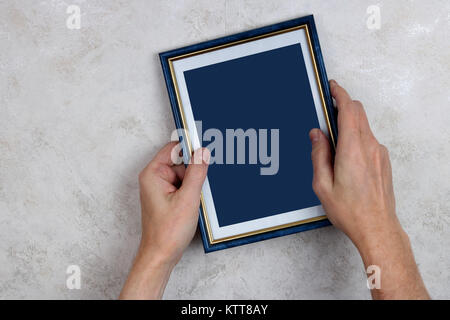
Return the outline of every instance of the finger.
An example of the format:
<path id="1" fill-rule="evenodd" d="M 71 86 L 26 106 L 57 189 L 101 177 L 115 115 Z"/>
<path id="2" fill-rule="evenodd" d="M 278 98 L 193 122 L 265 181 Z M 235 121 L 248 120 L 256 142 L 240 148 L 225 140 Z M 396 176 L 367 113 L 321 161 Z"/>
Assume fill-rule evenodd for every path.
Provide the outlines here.
<path id="1" fill-rule="evenodd" d="M 170 190 L 170 193 L 173 192 L 177 191 L 181 184 L 184 177 L 185 172 L 185 168 L 184 164 L 180 165 L 177 165 L 170 167 L 168 165 L 162 164 L 158 164 L 158 170 L 157 168 L 158 176 L 161 178 L 166 182 L 167 182 L 172 186 L 166 190 Z"/>
<path id="2" fill-rule="evenodd" d="M 331 80 L 330 83 L 330 87 L 331 93 L 333 97 L 336 101 L 336 105 L 339 111 L 344 111 L 342 110 L 348 107 L 351 106 L 352 101 L 353 101 L 350 96 L 345 89 L 340 86 L 335 80 Z"/>
<path id="3" fill-rule="evenodd" d="M 310 137 L 312 144 L 312 152 L 311 154 L 313 166 L 313 188 L 318 197 L 323 199 L 326 193 L 330 191 L 332 187 L 333 181 L 333 174 L 332 161 L 331 150 L 330 145 L 328 140 L 322 131 L 318 129 L 313 129 L 310 133 Z"/>
<path id="4" fill-rule="evenodd" d="M 352 139 L 360 135 L 359 128 L 359 122 L 360 112 L 358 108 L 354 105 L 353 101 L 350 96 L 335 80 L 330 80 L 330 87 L 333 98 L 336 100 L 336 104 L 338 109 L 338 129 L 340 137 L 339 141 L 340 140 L 345 140 L 348 138 Z"/>
<path id="5" fill-rule="evenodd" d="M 152 162 L 164 164 L 170 166 L 172 166 L 176 164 L 178 165 L 178 156 L 180 143 L 176 141 L 172 141 L 165 145 L 156 155 L 152 161 Z"/>
<path id="6" fill-rule="evenodd" d="M 205 179 L 207 174 L 208 167 L 210 156 L 210 151 L 206 148 L 200 148 L 202 149 L 197 149 L 191 159 L 191 161 L 187 168 L 185 172 L 183 181 L 181 186 L 179 190 L 181 196 L 189 203 L 196 203 L 200 198 L 201 190 Z"/>
<path id="7" fill-rule="evenodd" d="M 182 178 L 182 174 L 181 169 L 174 169 L 175 167 L 174 162 L 172 158 L 173 150 L 176 150 L 179 143 L 177 142 L 170 142 L 163 147 L 155 156 L 152 160 L 142 171 L 140 175 L 141 181 L 151 180 L 151 177 L 158 177 L 172 185 L 179 184 Z"/>
<path id="8" fill-rule="evenodd" d="M 360 109 L 359 112 L 359 119 L 360 123 L 359 128 L 360 126 L 361 135 L 367 138 L 371 139 L 375 139 L 375 138 L 371 129 L 370 126 L 363 104 L 359 101 L 356 100 L 352 102 Z"/>

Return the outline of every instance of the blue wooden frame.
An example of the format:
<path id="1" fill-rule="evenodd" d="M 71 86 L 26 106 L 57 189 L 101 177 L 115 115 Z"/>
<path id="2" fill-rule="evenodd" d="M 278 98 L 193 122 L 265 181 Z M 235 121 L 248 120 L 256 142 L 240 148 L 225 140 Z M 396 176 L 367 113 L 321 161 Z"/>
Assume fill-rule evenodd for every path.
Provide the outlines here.
<path id="1" fill-rule="evenodd" d="M 182 129 L 183 125 L 176 96 L 175 87 L 170 70 L 169 59 L 180 56 L 230 43 L 260 36 L 270 33 L 287 29 L 307 24 L 309 30 L 312 47 L 315 58 L 324 98 L 328 114 L 331 132 L 336 143 L 337 141 L 337 111 L 333 106 L 333 101 L 331 95 L 327 76 L 318 37 L 313 15 L 303 17 L 260 28 L 224 37 L 181 48 L 165 52 L 159 54 L 175 122 L 177 129 Z M 199 227 L 203 241 L 204 249 L 206 253 L 264 240 L 331 225 L 327 219 L 303 224 L 278 230 L 268 232 L 237 239 L 214 244 L 210 244 L 203 215 L 202 209 L 200 206 L 199 223 Z M 189 150 L 186 145 L 182 145 L 184 150 Z M 180 138 L 180 143 L 185 144 L 185 142 Z"/>

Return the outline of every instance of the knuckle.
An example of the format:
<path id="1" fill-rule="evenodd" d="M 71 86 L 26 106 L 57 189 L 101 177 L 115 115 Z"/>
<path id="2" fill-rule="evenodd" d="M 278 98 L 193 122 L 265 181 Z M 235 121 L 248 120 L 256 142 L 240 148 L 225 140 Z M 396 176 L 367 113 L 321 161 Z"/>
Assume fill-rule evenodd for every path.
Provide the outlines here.
<path id="1" fill-rule="evenodd" d="M 318 182 L 315 178 L 312 183 L 312 187 L 314 192 L 317 194 L 319 193 L 320 187 Z"/>
<path id="2" fill-rule="evenodd" d="M 171 171 L 169 167 L 165 166 L 161 166 L 156 170 L 164 177 L 171 176 Z"/>
<path id="3" fill-rule="evenodd" d="M 387 148 L 384 146 L 380 144 L 376 143 L 371 152 L 372 156 L 372 160 L 376 163 L 381 163 L 381 162 L 385 157 L 387 154 Z"/>
<path id="4" fill-rule="evenodd" d="M 379 144 L 379 143 L 375 136 L 371 133 L 367 135 L 368 142 L 370 145 L 374 145 L 378 146 Z"/>
<path id="5" fill-rule="evenodd" d="M 139 173 L 138 178 L 139 184 L 142 186 L 146 184 L 150 178 L 155 169 L 151 162 L 150 164 Z"/>
<path id="6" fill-rule="evenodd" d="M 380 148 L 383 156 L 389 158 L 389 152 L 388 148 L 384 145 L 380 144 Z"/>
<path id="7" fill-rule="evenodd" d="M 363 108 L 363 105 L 361 101 L 357 100 L 353 100 L 353 104 L 358 107 L 361 108 Z"/>
<path id="8" fill-rule="evenodd" d="M 313 158 L 317 157 L 317 155 L 320 151 L 320 147 L 317 143 L 313 145 L 311 152 L 311 157 Z"/>
<path id="9" fill-rule="evenodd" d="M 326 192 L 326 188 L 325 185 L 321 179 L 313 179 L 312 187 L 314 192 L 321 195 L 325 193 Z"/>
<path id="10" fill-rule="evenodd" d="M 138 179 L 139 183 L 141 186 L 145 184 L 146 176 L 145 170 L 144 170 L 140 172 L 138 176 Z"/>
<path id="11" fill-rule="evenodd" d="M 311 153 L 311 158 L 313 162 L 316 162 L 319 158 L 320 160 L 320 156 L 323 151 L 323 145 L 322 145 L 319 143 L 318 143 L 314 146 L 313 147 Z"/>
<path id="12" fill-rule="evenodd" d="M 351 111 L 351 107 L 350 109 L 351 105 L 352 107 L 353 101 L 349 100 L 351 101 L 347 101 L 343 103 L 342 104 L 343 109 L 342 107 L 342 109 L 349 111 Z"/>

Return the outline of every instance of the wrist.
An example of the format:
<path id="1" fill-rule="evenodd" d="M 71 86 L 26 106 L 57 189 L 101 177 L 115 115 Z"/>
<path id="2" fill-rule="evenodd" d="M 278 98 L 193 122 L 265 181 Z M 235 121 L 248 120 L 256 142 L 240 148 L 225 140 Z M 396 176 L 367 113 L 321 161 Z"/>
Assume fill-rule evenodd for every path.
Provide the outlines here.
<path id="1" fill-rule="evenodd" d="M 162 269 L 166 269 L 171 271 L 174 268 L 178 261 L 179 260 L 172 257 L 172 256 L 166 253 L 162 250 L 145 242 L 146 241 L 141 241 L 135 260 L 140 263 L 146 265 L 150 268 L 155 269 L 155 268 Z"/>
<path id="2" fill-rule="evenodd" d="M 408 236 L 398 222 L 399 221 L 392 221 L 394 222 L 373 229 L 369 231 L 358 240 L 354 242 L 367 268 L 368 265 L 380 265 L 385 260 L 390 258 L 390 256 L 397 256 L 401 254 L 410 247 Z"/>
<path id="3" fill-rule="evenodd" d="M 152 250 L 141 243 L 126 283 L 120 296 L 121 299 L 158 299 L 162 298 L 163 292 L 172 271 L 175 265 L 169 261 L 163 256 L 159 254 L 157 250 Z"/>

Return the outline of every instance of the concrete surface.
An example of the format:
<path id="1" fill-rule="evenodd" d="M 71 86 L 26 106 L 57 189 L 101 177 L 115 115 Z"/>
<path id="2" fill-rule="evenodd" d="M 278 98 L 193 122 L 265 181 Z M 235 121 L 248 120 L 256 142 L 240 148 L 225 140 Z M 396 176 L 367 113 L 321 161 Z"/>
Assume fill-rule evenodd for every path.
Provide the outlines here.
<path id="1" fill-rule="evenodd" d="M 33 298 L 108 299 L 117 297 L 127 274 L 138 243 L 140 227 L 137 174 L 165 142 L 174 126 L 157 54 L 162 51 L 313 13 L 315 16 L 329 77 L 338 79 L 355 98 L 364 102 L 374 131 L 381 142 L 388 146 L 392 158 L 399 218 L 410 235 L 419 267 L 433 298 L 450 298 L 450 125 L 449 107 L 450 65 L 450 4 L 449 0 L 381 1 L 279 1 L 197 0 L 175 1 L 26 1 L 0 0 L 0 298 Z M 165 298 L 273 298 L 277 299 L 316 298 L 370 298 L 360 257 L 350 241 L 333 227 L 321 229 L 205 255 L 198 234 L 175 270 L 166 290 Z M 69 290 L 66 286 L 66 267 L 79 264 L 82 274 L 81 290 Z M 75 3 L 81 7 L 81 30 L 69 30 L 66 26 L 67 6 Z M 377 4 L 381 11 L 381 29 L 368 30 L 366 8 Z"/>

